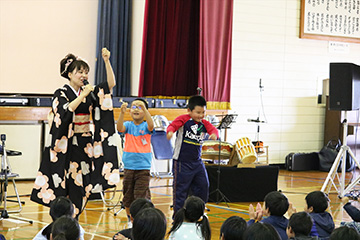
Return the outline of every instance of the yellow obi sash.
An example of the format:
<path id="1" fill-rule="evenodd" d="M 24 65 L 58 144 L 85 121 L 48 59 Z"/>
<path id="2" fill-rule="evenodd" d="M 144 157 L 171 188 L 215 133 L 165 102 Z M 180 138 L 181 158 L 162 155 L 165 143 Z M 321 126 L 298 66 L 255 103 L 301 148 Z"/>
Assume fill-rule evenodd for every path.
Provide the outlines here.
<path id="1" fill-rule="evenodd" d="M 82 133 L 89 132 L 90 130 L 90 114 L 82 113 L 80 114 L 75 114 L 74 123 L 74 132 L 77 133 Z"/>

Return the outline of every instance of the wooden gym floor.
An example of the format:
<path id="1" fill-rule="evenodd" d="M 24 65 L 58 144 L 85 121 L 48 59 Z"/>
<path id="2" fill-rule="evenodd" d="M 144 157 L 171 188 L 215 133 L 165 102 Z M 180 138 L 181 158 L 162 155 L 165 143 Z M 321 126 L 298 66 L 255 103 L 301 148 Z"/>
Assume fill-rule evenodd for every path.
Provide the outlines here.
<path id="1" fill-rule="evenodd" d="M 10 218 L 0 220 L 0 233 L 5 235 L 6 239 L 32 239 L 41 228 L 52 221 L 48 213 L 49 209 L 30 201 L 29 196 L 34 181 L 17 181 L 16 183 L 21 199 L 26 202 L 20 214 L 9 214 Z M 85 230 L 85 239 L 110 239 L 118 231 L 124 228 L 127 220 L 125 211 L 121 211 L 116 217 L 114 213 L 120 208 L 110 209 L 104 205 L 102 201 L 89 201 L 85 211 L 80 215 L 79 222 Z M 278 182 L 278 189 L 282 191 L 299 211 L 302 211 L 304 207 L 306 194 L 315 190 L 320 190 L 328 173 L 315 171 L 299 172 L 292 172 L 284 170 L 280 170 Z M 248 207 L 251 202 L 239 202 L 237 203 L 229 203 L 228 206 L 224 203 L 208 203 L 207 206 L 210 210 L 207 214 L 211 223 L 212 239 L 219 239 L 219 232 L 221 225 L 225 219 L 233 215 L 238 215 L 248 221 Z M 170 206 L 172 203 L 172 179 L 164 179 L 152 178 L 150 183 L 152 195 L 152 200 L 156 207 L 163 211 L 167 217 L 168 221 L 168 227 L 170 227 L 172 213 Z M 337 196 L 335 191 L 329 194 L 331 200 L 329 209 L 338 227 L 341 221 L 349 221 L 351 220 L 342 207 L 341 201 Z M 359 174 L 359 169 L 355 172 L 346 174 L 347 181 L 354 178 Z M 121 195 L 119 190 L 115 195 L 111 202 L 116 203 Z M 9 184 L 8 196 L 14 196 L 12 184 Z M 14 219 L 18 217 L 33 221 L 33 224 Z M 14 210 L 14 203 L 8 202 L 8 211 Z M 360 207 L 360 203 L 354 203 Z M 121 190 L 121 185 L 117 188 Z M 110 197 L 110 193 L 105 194 Z M 1 210 L 4 205 L 0 205 Z"/>

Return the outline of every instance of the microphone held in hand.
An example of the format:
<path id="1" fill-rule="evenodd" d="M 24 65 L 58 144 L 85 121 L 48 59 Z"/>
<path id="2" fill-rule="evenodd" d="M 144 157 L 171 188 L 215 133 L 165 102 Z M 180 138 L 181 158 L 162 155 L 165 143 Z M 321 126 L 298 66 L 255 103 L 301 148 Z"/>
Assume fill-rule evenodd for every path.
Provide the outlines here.
<path id="1" fill-rule="evenodd" d="M 93 101 L 96 101 L 96 97 L 93 91 L 91 91 L 90 94 Z M 90 83 L 86 80 L 83 80 L 84 85 L 88 85 Z"/>

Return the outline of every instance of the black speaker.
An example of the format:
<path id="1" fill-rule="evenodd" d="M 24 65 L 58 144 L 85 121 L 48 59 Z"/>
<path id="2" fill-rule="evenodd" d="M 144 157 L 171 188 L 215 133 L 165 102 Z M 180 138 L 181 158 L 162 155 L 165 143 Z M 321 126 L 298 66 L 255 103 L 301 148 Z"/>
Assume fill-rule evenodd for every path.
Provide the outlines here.
<path id="1" fill-rule="evenodd" d="M 329 102 L 330 100 L 329 109 L 332 110 L 356 110 L 360 108 L 360 66 L 356 65 L 352 63 L 330 63 L 330 70 L 329 93 Z"/>

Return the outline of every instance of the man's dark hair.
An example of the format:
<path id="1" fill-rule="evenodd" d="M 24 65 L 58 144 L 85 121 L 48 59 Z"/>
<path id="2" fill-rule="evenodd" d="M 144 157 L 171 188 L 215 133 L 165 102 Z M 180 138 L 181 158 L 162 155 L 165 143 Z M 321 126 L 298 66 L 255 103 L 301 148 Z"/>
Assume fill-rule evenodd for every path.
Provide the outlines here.
<path id="1" fill-rule="evenodd" d="M 291 227 L 292 230 L 295 234 L 295 236 L 302 235 L 307 236 L 310 234 L 313 223 L 313 221 L 310 215 L 307 213 L 303 211 L 304 212 L 293 213 L 289 220 L 288 226 Z"/>
<path id="2" fill-rule="evenodd" d="M 191 96 L 188 103 L 188 107 L 191 111 L 197 106 L 204 107 L 206 106 L 206 102 L 205 98 L 199 95 L 193 95 L 195 96 Z"/>
<path id="3" fill-rule="evenodd" d="M 328 206 L 329 199 L 326 194 L 320 191 L 314 191 L 310 193 L 305 197 L 305 198 L 307 205 L 308 208 L 313 207 L 313 212 L 317 213 L 321 213 L 326 211 L 325 210 L 329 207 Z"/>
<path id="4" fill-rule="evenodd" d="M 264 202 L 265 200 L 265 208 L 269 208 L 270 215 L 279 216 L 283 216 L 287 211 L 289 207 L 289 203 L 287 197 L 283 194 L 282 193 L 277 191 L 275 191 L 268 193 L 265 197 Z"/>
<path id="5" fill-rule="evenodd" d="M 137 98 L 133 100 L 133 102 L 136 101 L 142 101 L 144 104 L 147 110 L 148 108 L 148 103 L 146 102 L 147 101 L 141 98 Z"/>
<path id="6" fill-rule="evenodd" d="M 221 227 L 220 232 L 220 239 L 223 234 L 225 240 L 241 240 L 243 239 L 243 235 L 247 227 L 247 223 L 246 222 L 242 217 L 236 216 L 232 216 L 227 219 L 224 222 Z"/>

